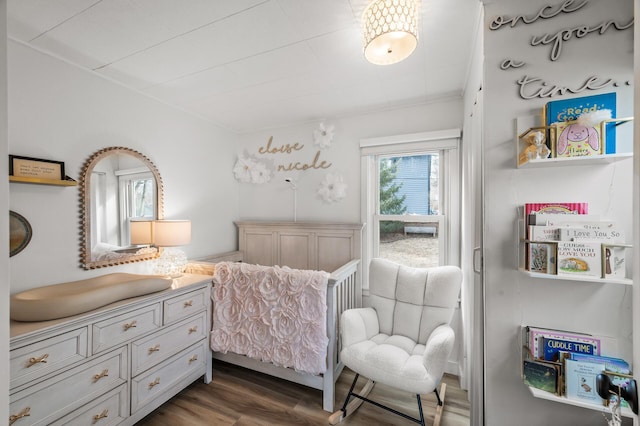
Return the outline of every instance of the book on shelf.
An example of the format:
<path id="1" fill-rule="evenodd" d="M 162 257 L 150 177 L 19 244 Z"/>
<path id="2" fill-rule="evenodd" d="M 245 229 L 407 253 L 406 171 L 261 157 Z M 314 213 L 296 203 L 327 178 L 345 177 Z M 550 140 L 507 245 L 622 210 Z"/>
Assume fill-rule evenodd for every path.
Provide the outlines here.
<path id="1" fill-rule="evenodd" d="M 603 267 L 604 268 L 603 273 L 604 278 L 626 278 L 626 256 L 625 247 L 613 245 L 603 244 L 603 254 L 604 258 Z"/>
<path id="2" fill-rule="evenodd" d="M 596 241 L 611 242 L 624 243 L 625 237 L 623 232 L 613 227 L 602 229 L 587 228 L 579 226 L 561 226 L 563 227 L 558 227 L 560 240 L 565 241 Z"/>
<path id="3" fill-rule="evenodd" d="M 600 405 L 604 402 L 596 390 L 596 376 L 605 370 L 605 362 L 594 362 L 580 361 L 569 359 L 565 359 L 564 364 L 564 378 L 565 394 L 568 399 L 578 400 Z"/>
<path id="4" fill-rule="evenodd" d="M 600 242 L 559 241 L 557 244 L 557 275 L 564 275 L 602 277 L 602 246 Z"/>
<path id="5" fill-rule="evenodd" d="M 530 326 L 525 326 L 524 331 L 525 335 L 524 338 L 531 354 L 534 358 L 544 360 L 544 339 L 554 339 L 579 343 L 584 343 L 592 345 L 596 356 L 601 354 L 601 339 L 586 333 Z"/>
<path id="6" fill-rule="evenodd" d="M 545 361 L 549 361 L 562 362 L 561 353 L 577 353 L 591 355 L 595 355 L 595 345 L 591 343 L 562 339 L 542 337 L 542 356 Z"/>
<path id="7" fill-rule="evenodd" d="M 545 213 L 552 214 L 588 214 L 588 203 L 584 202 L 571 203 L 563 202 L 558 203 L 525 203 L 524 208 L 525 215 Z"/>
<path id="8" fill-rule="evenodd" d="M 629 363 L 623 359 L 619 358 L 611 357 L 587 355 L 586 354 L 570 353 L 567 358 L 576 361 L 599 363 L 604 364 L 605 372 L 610 377 L 612 384 L 623 387 L 627 386 L 630 380 L 630 376 L 632 372 Z M 626 400 L 622 399 L 620 402 L 622 407 L 628 407 Z M 617 399 L 617 395 L 612 395 L 611 400 Z"/>
<path id="9" fill-rule="evenodd" d="M 556 243 L 534 242 L 528 242 L 528 270 L 532 272 L 548 274 L 557 274 L 556 253 Z"/>
<path id="10" fill-rule="evenodd" d="M 574 215 L 556 214 L 548 214 L 542 213 L 540 214 L 532 214 L 528 216 L 528 224 L 531 225 L 558 226 L 556 227 L 565 226 L 587 227 L 592 226 L 594 227 L 599 226 L 606 226 L 601 223 L 599 215 L 585 214 Z"/>
<path id="11" fill-rule="evenodd" d="M 523 380 L 526 385 L 546 391 L 555 394 L 559 394 L 559 366 L 532 360 L 523 360 Z"/>
<path id="12" fill-rule="evenodd" d="M 558 226 L 536 225 L 528 225 L 528 240 L 538 242 L 547 241 L 560 241 L 560 230 Z"/>
<path id="13" fill-rule="evenodd" d="M 592 146 L 589 142 L 589 130 L 592 136 L 595 131 L 598 136 L 598 143 L 602 139 L 600 133 L 601 125 L 590 126 L 578 125 L 574 123 L 584 114 L 592 114 L 598 111 L 610 111 L 610 118 L 616 118 L 616 92 L 550 101 L 546 103 L 543 109 L 543 122 L 545 126 L 552 126 L 555 130 L 548 133 L 548 138 L 557 157 L 572 156 L 567 154 L 571 144 L 573 154 L 587 153 Z M 614 125 L 608 125 L 605 129 L 606 147 L 600 143 L 597 152 L 604 154 L 611 154 L 616 153 L 616 130 Z M 567 130 L 566 147 L 563 140 L 560 145 L 558 142 L 562 135 L 562 130 Z M 574 133 L 571 137 L 574 141 L 570 140 L 568 133 L 571 129 L 567 129 L 570 123 Z M 582 146 L 578 148 L 579 141 L 587 141 Z M 584 132 L 588 133 L 578 140 Z"/>

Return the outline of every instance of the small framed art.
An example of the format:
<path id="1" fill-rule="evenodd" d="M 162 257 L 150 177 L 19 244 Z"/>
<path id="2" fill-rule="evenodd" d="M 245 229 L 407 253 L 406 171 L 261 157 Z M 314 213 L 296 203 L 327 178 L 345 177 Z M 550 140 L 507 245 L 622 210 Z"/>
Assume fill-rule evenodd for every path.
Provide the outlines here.
<path id="1" fill-rule="evenodd" d="M 32 178 L 36 178 L 58 180 L 64 180 L 66 176 L 64 166 L 64 162 L 27 157 L 13 155 L 9 155 L 9 173 L 11 176 Z"/>

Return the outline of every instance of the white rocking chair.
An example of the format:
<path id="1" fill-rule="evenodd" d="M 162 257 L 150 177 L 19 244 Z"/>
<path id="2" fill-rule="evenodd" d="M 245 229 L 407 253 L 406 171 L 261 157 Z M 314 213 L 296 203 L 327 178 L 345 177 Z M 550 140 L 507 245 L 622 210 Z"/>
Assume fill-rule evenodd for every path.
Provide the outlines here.
<path id="1" fill-rule="evenodd" d="M 356 374 L 342 409 L 332 414 L 329 419 L 330 424 L 335 425 L 354 412 L 364 401 L 425 426 L 420 394 L 435 392 L 438 404 L 434 424 L 439 425 L 443 407 L 446 385 L 442 383 L 439 393 L 438 388 L 454 344 L 455 336 L 450 324 L 458 299 L 462 278 L 461 269 L 455 266 L 443 266 L 431 268 L 412 268 L 403 266 L 384 259 L 373 259 L 370 264 L 369 282 L 371 307 L 347 310 L 341 316 L 340 329 L 342 341 L 341 361 Z M 417 395 L 419 418 L 415 418 L 367 398 L 376 381 Z M 369 379 L 358 395 L 353 391 L 360 374 Z"/>

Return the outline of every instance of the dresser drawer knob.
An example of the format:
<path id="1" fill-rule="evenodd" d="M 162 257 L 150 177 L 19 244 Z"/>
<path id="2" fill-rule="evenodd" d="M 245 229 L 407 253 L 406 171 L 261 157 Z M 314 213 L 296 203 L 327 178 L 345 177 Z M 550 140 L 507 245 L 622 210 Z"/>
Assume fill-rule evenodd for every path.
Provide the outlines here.
<path id="1" fill-rule="evenodd" d="M 191 334 L 197 332 L 197 326 L 192 326 L 194 327 L 190 327 L 188 331 L 188 334 Z"/>
<path id="2" fill-rule="evenodd" d="M 151 389 L 157 385 L 160 384 L 160 379 L 158 376 L 154 381 L 149 383 L 149 389 Z"/>
<path id="3" fill-rule="evenodd" d="M 108 409 L 104 409 L 102 412 L 93 416 L 93 424 L 97 423 L 100 420 L 108 417 Z"/>
<path id="4" fill-rule="evenodd" d="M 188 361 L 189 363 L 190 364 L 195 361 L 197 361 L 198 357 L 197 355 L 194 355 L 190 357 Z"/>
<path id="5" fill-rule="evenodd" d="M 149 354 L 156 352 L 158 352 L 160 349 L 160 344 L 156 344 L 155 346 L 148 348 Z"/>
<path id="6" fill-rule="evenodd" d="M 27 407 L 24 409 L 19 413 L 14 415 L 10 415 L 9 418 L 9 425 L 13 425 L 16 421 L 24 417 L 26 417 L 30 416 L 30 407 Z"/>
<path id="7" fill-rule="evenodd" d="M 27 368 L 40 363 L 47 363 L 47 361 L 46 359 L 48 358 L 49 354 L 45 353 L 45 354 L 39 357 L 31 357 L 28 361 Z"/>
<path id="8" fill-rule="evenodd" d="M 193 305 L 193 301 L 191 300 L 187 301 L 185 301 L 184 304 L 184 308 L 191 307 Z"/>
<path id="9" fill-rule="evenodd" d="M 99 373 L 94 375 L 93 377 L 94 383 L 100 380 L 101 378 L 108 377 L 108 369 L 106 369 Z"/>
<path id="10" fill-rule="evenodd" d="M 135 320 L 130 323 L 125 323 L 123 326 L 125 331 L 129 330 L 129 329 L 137 327 L 137 320 L 136 322 Z"/>

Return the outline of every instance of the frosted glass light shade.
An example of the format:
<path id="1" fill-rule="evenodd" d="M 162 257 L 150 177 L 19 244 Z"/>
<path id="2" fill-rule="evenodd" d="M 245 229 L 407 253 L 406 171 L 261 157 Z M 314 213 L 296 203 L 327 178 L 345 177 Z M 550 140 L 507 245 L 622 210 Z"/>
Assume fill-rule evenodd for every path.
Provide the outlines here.
<path id="1" fill-rule="evenodd" d="M 373 64 L 386 65 L 397 63 L 407 58 L 415 50 L 418 40 L 418 30 L 419 0 L 374 0 L 366 8 L 362 17 L 362 25 L 364 40 L 364 53 L 367 60 Z"/>
<path id="2" fill-rule="evenodd" d="M 130 245 L 149 245 L 153 243 L 153 236 L 152 232 L 153 222 L 151 221 L 130 221 Z"/>
<path id="3" fill-rule="evenodd" d="M 156 246 L 161 247 L 169 247 L 186 245 L 190 243 L 191 235 L 191 222 L 188 220 L 157 220 L 153 222 L 153 241 Z"/>

